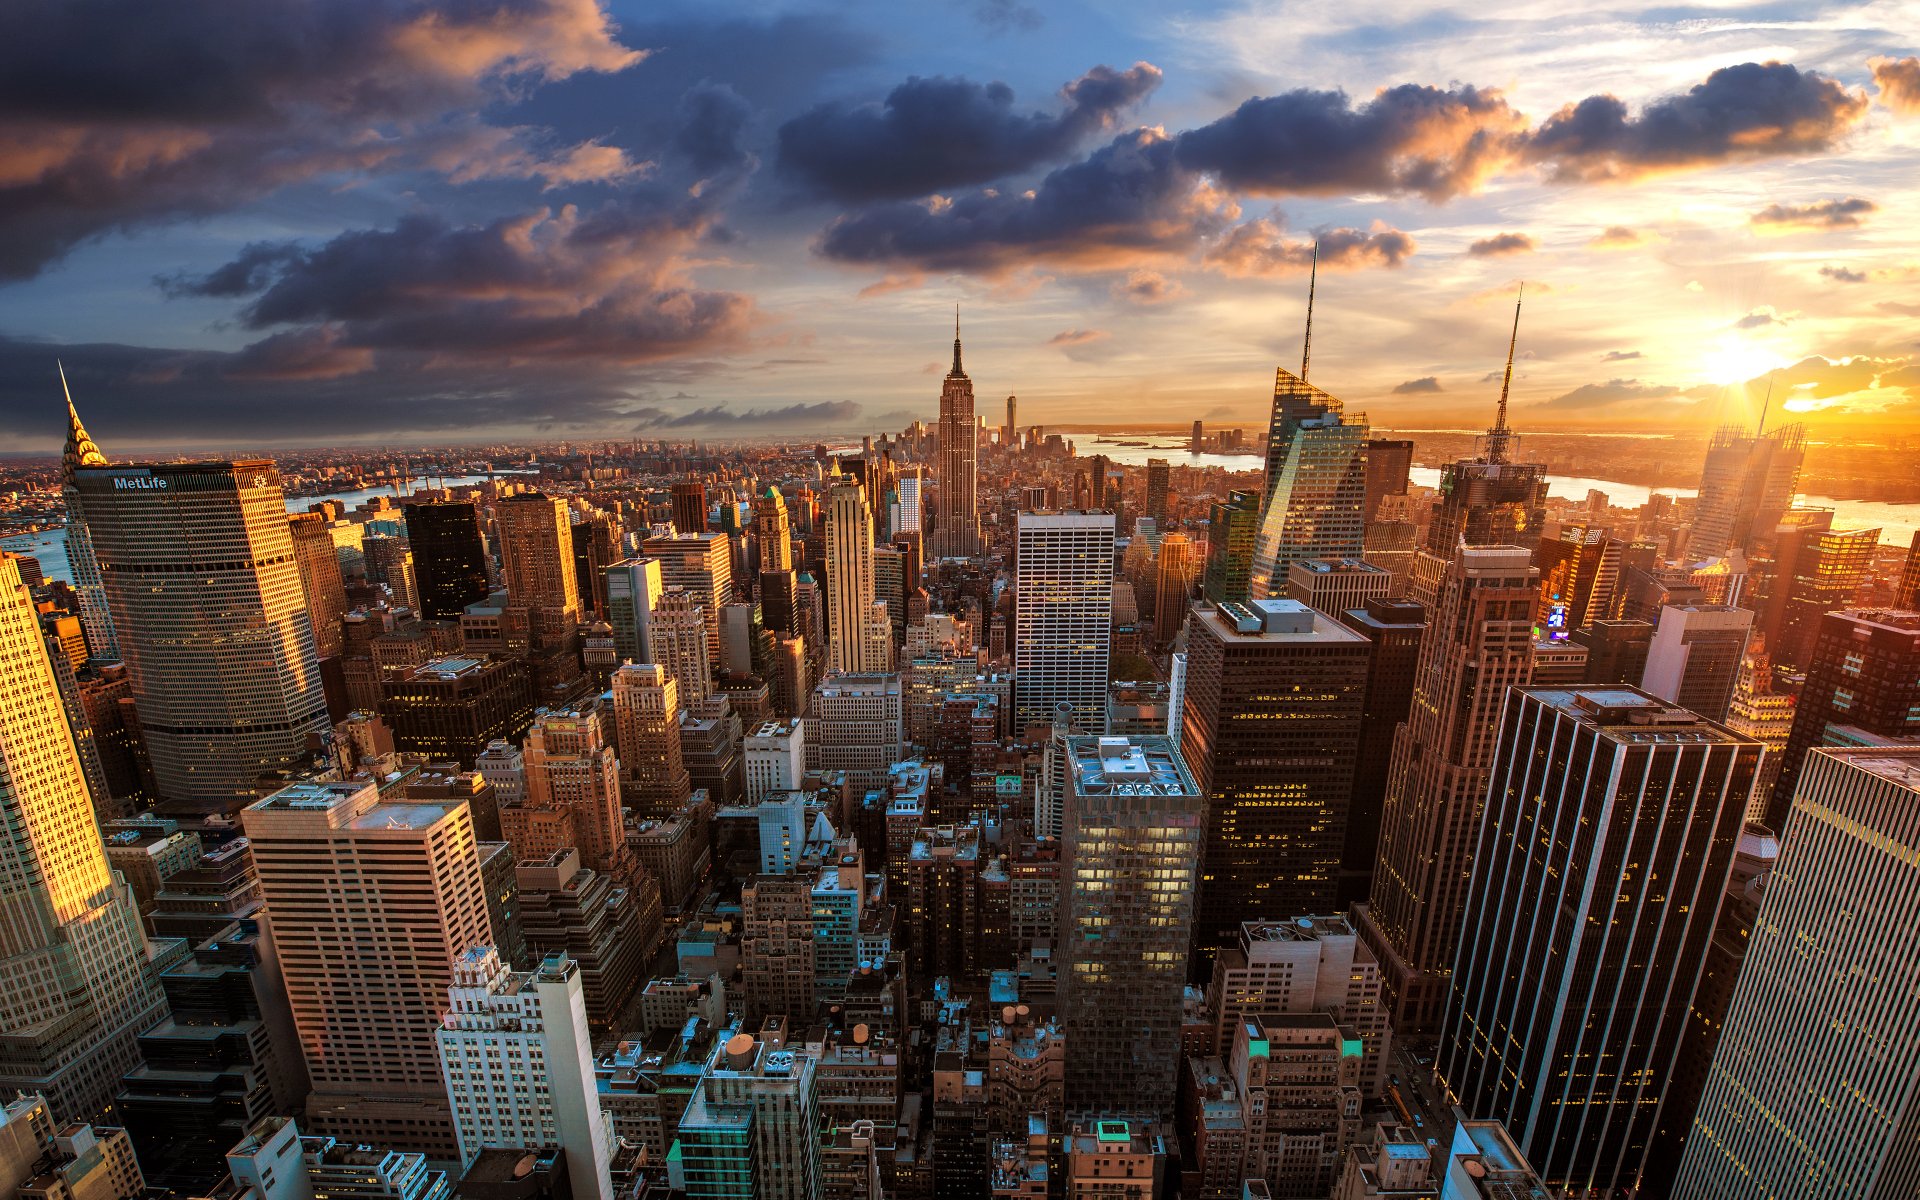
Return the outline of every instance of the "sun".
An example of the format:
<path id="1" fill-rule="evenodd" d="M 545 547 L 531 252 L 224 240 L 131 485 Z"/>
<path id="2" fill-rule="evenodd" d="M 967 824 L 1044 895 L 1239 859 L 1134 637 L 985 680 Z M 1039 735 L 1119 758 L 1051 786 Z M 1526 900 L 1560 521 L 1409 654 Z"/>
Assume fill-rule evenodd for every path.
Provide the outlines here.
<path id="1" fill-rule="evenodd" d="M 1745 337 L 1728 336 L 1702 348 L 1698 358 L 1698 373 L 1705 382 L 1725 386 L 1741 384 L 1788 365 L 1790 360 L 1770 347 Z"/>

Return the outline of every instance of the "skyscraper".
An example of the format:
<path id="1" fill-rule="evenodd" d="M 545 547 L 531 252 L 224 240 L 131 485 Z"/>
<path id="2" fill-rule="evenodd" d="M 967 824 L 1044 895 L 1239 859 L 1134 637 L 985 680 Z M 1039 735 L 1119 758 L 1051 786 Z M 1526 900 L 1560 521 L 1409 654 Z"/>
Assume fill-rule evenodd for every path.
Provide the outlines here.
<path id="1" fill-rule="evenodd" d="M 978 510 L 977 435 L 972 384 L 963 369 L 957 308 L 952 367 L 944 381 L 940 398 L 938 428 L 938 478 L 936 522 L 928 550 L 933 558 L 977 557 L 981 552 Z"/>
<path id="2" fill-rule="evenodd" d="M 578 848 L 585 866 L 624 883 L 631 871 L 631 858 L 625 842 L 618 763 L 613 745 L 606 742 L 598 713 L 541 710 L 528 731 L 523 750 L 524 796 L 519 803 L 501 806 L 502 833 L 512 845 L 516 860 L 544 858 L 559 848 Z"/>
<path id="3" fill-rule="evenodd" d="M 1415 445 L 1411 439 L 1371 439 L 1366 444 L 1366 459 L 1363 516 L 1368 523 L 1374 520 L 1383 500 L 1389 496 L 1406 496 Z"/>
<path id="4" fill-rule="evenodd" d="M 646 558 L 627 558 L 606 567 L 606 589 L 608 601 L 608 621 L 613 630 L 616 653 L 622 663 L 651 661 L 648 627 L 652 611 L 664 592 L 663 574 L 658 560 Z"/>
<path id="5" fill-rule="evenodd" d="M 1469 1116 L 1501 1120 L 1544 1180 L 1573 1192 L 1606 1195 L 1640 1187 L 1664 1089 L 1671 1078 L 1764 747 L 1692 713 L 1631 688 L 1528 689 L 1511 693 L 1501 719 L 1484 822 L 1480 823 L 1438 1065 L 1439 1073 Z"/>
<path id="6" fill-rule="evenodd" d="M 104 660 L 119 660 L 121 654 L 106 594 L 75 481 L 75 470 L 84 467 L 103 467 L 109 465 L 80 420 L 67 387 L 63 367 L 59 368 L 70 421 L 62 461 L 62 494 L 67 517 L 66 549 L 70 573 L 80 607 L 80 614 L 91 657 Z"/>
<path id="7" fill-rule="evenodd" d="M 1214 504 L 1210 511 L 1203 591 L 1206 598 L 1215 604 L 1249 599 L 1254 540 L 1259 526 L 1260 502 L 1258 492 L 1236 490 L 1230 493 L 1228 500 Z"/>
<path id="8" fill-rule="evenodd" d="M 1377 599 L 1368 601 L 1364 608 L 1341 613 L 1341 622 L 1368 638 L 1368 669 L 1359 743 L 1356 751 L 1352 795 L 1348 806 L 1339 898 L 1341 906 L 1365 902 L 1370 894 L 1377 857 L 1382 814 L 1396 731 L 1409 715 L 1427 614 L 1423 606 L 1410 601 Z"/>
<path id="9" fill-rule="evenodd" d="M 1788 514 L 1792 523 L 1779 528 L 1762 554 L 1753 604 L 1756 611 L 1755 628 L 1767 639 L 1777 669 L 1789 673 L 1810 670 L 1815 641 L 1826 614 L 1850 606 L 1859 587 L 1871 573 L 1879 541 L 1880 529 L 1834 530 L 1831 511 L 1801 509 Z"/>
<path id="10" fill-rule="evenodd" d="M 468 948 L 490 942 L 487 904 L 468 805 L 464 800 L 383 802 L 372 782 L 294 784 L 245 809 L 240 817 L 252 847 L 295 1022 L 313 1085 L 302 1126 L 335 1136 L 453 1159 L 459 1147 L 435 1043 L 457 960 Z"/>
<path id="11" fill-rule="evenodd" d="M 688 1200 L 821 1200 L 819 1087 L 818 1074 L 820 1050 L 801 1041 L 789 1041 L 785 1021 L 774 1021 L 749 1034 L 736 1022 L 721 1040 L 688 1101 L 669 1162 L 677 1164 Z"/>
<path id="12" fill-rule="evenodd" d="M 1123 737 L 1074 736 L 1063 739 L 1067 774 L 1063 825 L 1060 941 L 1060 1011 L 1068 1042 L 1067 1104 L 1070 1110 L 1171 1114 L 1181 1050 L 1183 1005 L 1199 863 L 1206 822 L 1206 798 L 1179 753 L 1164 735 Z"/>
<path id="13" fill-rule="evenodd" d="M 1506 424 L 1520 309 L 1517 298 L 1513 332 L 1494 426 L 1487 431 L 1476 457 L 1444 465 L 1428 531 L 1427 551 L 1440 559 L 1451 558 L 1457 545 L 1531 545 L 1544 523 L 1548 487 L 1545 468 L 1539 464 L 1514 463 L 1510 460 L 1515 436 Z M 1431 598 L 1416 594 L 1424 603 Z"/>
<path id="14" fill-rule="evenodd" d="M 0 984 L 0 1033 L 9 1049 L 0 1066 L 0 1088 L 44 1094 L 61 1119 L 88 1119 L 107 1108 L 119 1079 L 140 1061 L 134 1037 L 165 1013 L 165 1000 L 154 980 L 135 902 L 111 872 L 28 587 L 22 582 L 16 557 L 0 553 L 0 742 L 0 906 L 9 914 L 0 937 L 0 951 L 8 965 Z"/>
<path id="15" fill-rule="evenodd" d="M 1642 684 L 1648 692 L 1715 721 L 1725 721 L 1740 672 L 1754 616 L 1750 611 L 1726 605 L 1693 604 L 1664 606 L 1650 646 Z"/>
<path id="16" fill-rule="evenodd" d="M 776 486 L 769 484 L 756 500 L 755 530 L 759 548 L 759 568 L 762 573 L 774 571 L 791 571 L 794 567 L 791 526 L 784 498 Z"/>
<path id="17" fill-rule="evenodd" d="M 1920 609 L 1920 530 L 1916 530 L 1911 541 L 1896 593 L 1895 602 L 1897 607 L 1909 610 Z"/>
<path id="18" fill-rule="evenodd" d="M 1530 618 L 1538 579 L 1526 550 L 1511 546 L 1468 547 L 1439 571 L 1439 595 L 1421 645 L 1409 718 L 1395 733 L 1370 904 L 1362 914 L 1362 930 L 1385 968 L 1396 1029 L 1407 1036 L 1436 1029 L 1457 944 L 1501 708 L 1508 688 L 1529 683 L 1534 645 Z"/>
<path id="19" fill-rule="evenodd" d="M 472 502 L 411 503 L 404 507 L 407 536 L 414 558 L 414 571 L 422 616 L 430 620 L 458 620 L 466 606 L 485 600 L 489 594 L 486 551 L 476 508 Z"/>
<path id="20" fill-rule="evenodd" d="M 830 483 L 825 508 L 826 542 L 826 585 L 829 620 L 828 643 L 828 670 L 839 672 L 885 671 L 892 638 L 890 622 L 883 620 L 884 630 L 874 626 L 876 596 L 872 513 L 863 484 L 842 477 Z"/>
<path id="21" fill-rule="evenodd" d="M 1189 628 L 1184 725 L 1179 747 L 1206 799 L 1207 832 L 1195 929 L 1194 971 L 1201 976 L 1216 949 L 1233 943 L 1244 921 L 1274 921 L 1336 910 L 1347 817 L 1360 733 L 1370 647 L 1363 636 L 1293 600 L 1261 600 L 1195 609 Z"/>
<path id="22" fill-rule="evenodd" d="M 666 817 L 677 811 L 690 795 L 691 783 L 685 767 L 680 738 L 680 699 L 677 681 L 661 665 L 626 664 L 614 673 L 612 690 L 622 803 L 647 817 Z"/>
<path id="23" fill-rule="evenodd" d="M 77 468 L 74 477 L 124 657 L 130 669 L 141 731 L 164 804 L 185 811 L 232 813 L 255 798 L 261 774 L 298 762 L 329 725 L 310 621 L 288 524 L 278 472 L 270 460 Z"/>
<path id="24" fill-rule="evenodd" d="M 674 587 L 662 594 L 654 604 L 648 620 L 647 645 L 649 661 L 664 668 L 678 681 L 681 703 L 689 710 L 712 695 L 712 666 L 704 608 L 690 592 Z"/>
<path id="25" fill-rule="evenodd" d="M 1819 749 L 1806 759 L 1777 862 L 1763 899 L 1672 1193 L 1690 1200 L 1741 1200 L 1755 1196 L 1889 1197 L 1913 1195 L 1920 1182 L 1911 1136 L 1920 1103 L 1920 992 L 1907 984 L 1917 971 L 1912 933 L 1920 924 L 1920 747 Z"/>
<path id="26" fill-rule="evenodd" d="M 1360 558 L 1364 551 L 1365 445 L 1369 430 L 1363 415 L 1350 424 L 1343 415 L 1343 402 L 1282 368 L 1277 368 L 1271 434 L 1280 444 L 1269 446 L 1266 499 L 1254 541 L 1249 593 L 1254 599 L 1284 594 L 1288 570 L 1293 562 L 1313 558 Z"/>
<path id="27" fill-rule="evenodd" d="M 322 659 L 339 657 L 344 645 L 344 623 L 348 602 L 336 546 L 324 516 L 318 513 L 289 514 L 290 532 L 313 632 L 317 657 Z"/>
<path id="28" fill-rule="evenodd" d="M 1069 721 L 1077 732 L 1104 729 L 1111 638 L 1115 529 L 1111 512 L 1023 512 L 1018 515 L 1014 645 L 1016 729 L 1035 723 Z"/>
<path id="29" fill-rule="evenodd" d="M 691 594 L 703 610 L 710 662 L 720 661 L 719 621 L 722 608 L 733 601 L 732 553 L 729 535 L 720 531 L 672 536 L 654 535 L 643 540 L 642 554 L 660 560 L 663 583 L 667 589 L 679 588 Z"/>
<path id="30" fill-rule="evenodd" d="M 502 571 L 510 603 L 539 613 L 549 639 L 571 632 L 582 611 L 572 553 L 572 540 L 566 500 L 534 491 L 510 496 L 498 506 L 496 517 L 501 539 Z"/>
<path id="31" fill-rule="evenodd" d="M 1170 486 L 1170 464 L 1166 459 L 1149 458 L 1146 470 L 1146 490 L 1145 501 L 1146 515 L 1154 519 L 1158 528 L 1166 529 L 1168 521 L 1168 506 Z"/>
<path id="32" fill-rule="evenodd" d="M 700 534 L 708 531 L 708 506 L 704 483 L 697 481 L 673 483 L 670 488 L 672 519 L 675 529 L 682 534 Z"/>
<path id="33" fill-rule="evenodd" d="M 1155 641 L 1164 646 L 1171 645 L 1184 627 L 1194 580 L 1200 568 L 1196 548 L 1185 534 L 1171 533 L 1162 537 L 1155 562 L 1154 632 Z"/>
<path id="34" fill-rule="evenodd" d="M 1692 529 L 1686 547 L 1689 558 L 1699 562 L 1737 549 L 1750 554 L 1779 526 L 1793 503 L 1804 459 L 1805 427 L 1792 423 L 1769 432 L 1748 434 L 1742 426 L 1723 427 L 1713 435 L 1704 462 Z"/>

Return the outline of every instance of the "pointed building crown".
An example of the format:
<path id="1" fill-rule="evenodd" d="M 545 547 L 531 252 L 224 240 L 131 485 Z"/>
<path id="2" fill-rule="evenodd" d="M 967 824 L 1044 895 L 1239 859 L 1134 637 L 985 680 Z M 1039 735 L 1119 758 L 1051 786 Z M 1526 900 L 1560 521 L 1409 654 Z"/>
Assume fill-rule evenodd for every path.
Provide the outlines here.
<path id="1" fill-rule="evenodd" d="M 952 366 L 948 378 L 964 378 L 965 374 L 962 365 L 962 347 L 960 333 L 959 307 L 956 303 L 955 316 L 955 336 L 953 346 L 953 359 Z"/>
<path id="2" fill-rule="evenodd" d="M 107 466 L 108 462 L 91 438 L 78 416 L 64 373 L 63 364 L 56 363 L 66 400 L 69 419 L 69 426 L 63 454 L 63 481 L 72 483 L 76 469 L 83 467 Z"/>

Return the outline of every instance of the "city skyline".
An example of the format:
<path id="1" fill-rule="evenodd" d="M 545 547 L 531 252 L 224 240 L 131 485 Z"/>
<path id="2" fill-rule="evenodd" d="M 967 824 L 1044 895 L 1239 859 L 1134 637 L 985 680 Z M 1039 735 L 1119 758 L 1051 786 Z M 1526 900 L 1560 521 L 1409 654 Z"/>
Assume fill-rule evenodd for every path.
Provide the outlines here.
<path id="1" fill-rule="evenodd" d="M 1116 397 L 1156 423 L 1260 424 L 1268 365 L 1296 354 L 1308 261 L 1320 243 L 1318 380 L 1384 428 L 1479 427 L 1495 393 L 1505 298 L 1530 283 L 1511 418 L 1517 428 L 1704 432 L 1772 408 L 1824 435 L 1871 437 L 1914 428 L 1920 360 L 1906 327 L 1920 307 L 1912 168 L 1920 63 L 1887 12 L 1864 4 L 1522 11 L 1493 20 L 1402 2 L 1300 19 L 1264 2 L 1175 15 L 1147 5 L 934 4 L 918 11 L 515 0 L 490 24 L 479 9 L 432 17 L 381 4 L 353 5 L 326 31 L 293 14 L 223 30 L 210 2 L 121 22 L 15 7 L 18 95 L 0 95 L 21 136 L 0 152 L 0 434 L 21 450 L 58 449 L 40 413 L 55 359 L 63 360 L 90 418 L 127 452 L 171 446 L 818 433 L 934 420 L 947 314 L 962 304 L 983 413 L 1016 394 L 1031 424 L 1110 422 Z M 172 38 L 195 44 L 205 69 L 192 88 L 140 48 Z"/>

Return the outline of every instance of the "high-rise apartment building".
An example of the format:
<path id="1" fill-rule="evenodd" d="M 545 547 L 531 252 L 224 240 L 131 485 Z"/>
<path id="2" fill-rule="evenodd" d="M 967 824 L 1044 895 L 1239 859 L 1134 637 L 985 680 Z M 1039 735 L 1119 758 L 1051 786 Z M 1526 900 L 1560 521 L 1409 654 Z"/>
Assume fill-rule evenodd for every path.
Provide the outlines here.
<path id="1" fill-rule="evenodd" d="M 1359 1083 L 1360 1056 L 1352 1051 L 1347 1031 L 1326 1013 L 1259 1013 L 1236 1022 L 1227 1062 L 1242 1105 L 1246 1152 L 1242 1174 L 1248 1180 L 1264 1181 L 1273 1196 L 1318 1197 L 1328 1195 L 1349 1146 L 1358 1139 L 1361 1102 Z"/>
<path id="2" fill-rule="evenodd" d="M 76 468 L 73 486 L 84 513 L 123 655 L 132 673 L 134 705 L 163 804 L 184 811 L 231 813 L 256 798 L 261 775 L 305 759 L 310 741 L 327 731 L 328 720 L 312 630 L 277 471 L 270 460 Z"/>
<path id="3" fill-rule="evenodd" d="M 164 1000 L 152 974 L 135 902 L 110 869 L 28 587 L 22 582 L 16 556 L 0 554 L 0 807 L 6 832 L 0 840 L 0 900 L 10 915 L 0 940 L 8 966 L 0 985 L 0 1032 L 10 1049 L 0 1065 L 0 1087 L 44 1094 L 61 1118 L 88 1119 L 107 1108 L 119 1078 L 139 1062 L 134 1037 L 164 1012 Z"/>
<path id="4" fill-rule="evenodd" d="M 1531 618 L 1538 576 L 1525 549 L 1508 546 L 1468 547 L 1439 570 L 1438 596 L 1420 649 L 1409 718 L 1395 733 L 1371 901 L 1362 916 L 1362 930 L 1385 967 L 1397 1031 L 1409 1036 L 1437 1029 L 1458 938 L 1502 707 L 1508 688 L 1529 683 L 1534 645 Z"/>
<path id="5" fill-rule="evenodd" d="M 478 512 L 472 501 L 429 502 L 405 505 L 407 539 L 414 557 L 414 572 L 422 616 L 430 620 L 457 620 L 468 605 L 484 601 L 489 593 L 486 549 Z"/>
<path id="6" fill-rule="evenodd" d="M 653 662 L 649 636 L 649 623 L 652 611 L 664 592 L 664 582 L 659 561 L 647 558 L 628 558 L 612 563 L 606 568 L 607 620 L 613 631 L 615 652 L 620 662 Z"/>
<path id="7" fill-rule="evenodd" d="M 535 491 L 516 494 L 501 502 L 495 513 L 501 541 L 502 572 L 510 602 L 547 614 L 552 621 L 577 622 L 582 610 L 572 555 L 572 538 L 566 500 Z"/>
<path id="8" fill-rule="evenodd" d="M 103 660 L 119 660 L 121 656 L 112 617 L 75 480 L 75 470 L 84 467 L 105 467 L 109 463 L 92 440 L 77 414 L 61 368 L 62 387 L 66 395 L 69 422 L 62 462 L 62 498 L 67 517 L 66 548 L 69 571 L 80 607 L 80 614 L 91 657 Z"/>
<path id="9" fill-rule="evenodd" d="M 1920 925 L 1920 747 L 1817 749 L 1805 760 L 1784 832 L 1779 858 L 1761 904 L 1672 1194 L 1690 1200 L 1812 1196 L 1858 1198 L 1907 1196 L 1920 1189 L 1920 1169 L 1911 1135 L 1920 1101 L 1920 992 L 1904 984 L 1916 971 L 1912 930 Z"/>
<path id="10" fill-rule="evenodd" d="M 447 1014 L 436 1034 L 439 1056 L 457 1133 L 461 1162 L 470 1164 L 484 1148 L 529 1149 L 557 1145 L 565 1156 L 572 1200 L 611 1200 L 609 1127 L 600 1110 L 583 988 L 578 964 L 562 953 L 549 954 L 532 972 L 513 971 L 491 944 L 468 949 L 454 965 Z"/>
<path id="11" fill-rule="evenodd" d="M 1471 878 L 1438 1063 L 1439 1074 L 1469 1116 L 1500 1120 L 1547 1183 L 1581 1194 L 1637 1193 L 1655 1133 L 1663 1090 L 1671 1078 L 1764 747 L 1636 688 L 1517 690 L 1505 706 Z"/>
<path id="12" fill-rule="evenodd" d="M 611 689 L 620 773 L 621 802 L 644 816 L 656 818 L 669 816 L 690 798 L 691 782 L 683 758 L 680 731 L 681 706 L 677 681 L 658 664 L 626 664 L 614 673 Z"/>
<path id="13" fill-rule="evenodd" d="M 1203 591 L 1206 598 L 1216 604 L 1234 600 L 1245 601 L 1249 596 L 1254 540 L 1259 526 L 1260 494 L 1252 491 L 1232 491 L 1227 501 L 1215 503 L 1210 511 Z"/>
<path id="14" fill-rule="evenodd" d="M 1106 512 L 1023 512 L 1018 515 L 1014 645 L 1016 727 L 1048 722 L 1068 724 L 1079 733 L 1104 728 L 1112 627 L 1115 532 L 1114 515 Z"/>
<path id="15" fill-rule="evenodd" d="M 935 524 L 927 544 L 931 558 L 972 558 L 981 554 L 977 470 L 978 438 L 972 384 L 963 367 L 957 313 L 952 366 L 944 381 L 939 404 L 937 486 Z"/>
<path id="16" fill-rule="evenodd" d="M 1691 604 L 1663 606 L 1648 653 L 1641 685 L 1650 693 L 1715 721 L 1724 721 L 1738 681 L 1754 616 L 1751 611 L 1726 605 Z"/>
<path id="17" fill-rule="evenodd" d="M 647 643 L 648 661 L 664 668 L 678 683 L 682 705 L 690 709 L 705 701 L 713 692 L 712 664 L 714 660 L 707 632 L 708 623 L 705 609 L 694 594 L 678 588 L 671 588 L 655 601 L 647 623 Z"/>
<path id="18" fill-rule="evenodd" d="M 720 661 L 720 612 L 733 598 L 732 558 L 730 536 L 724 532 L 686 533 L 670 536 L 656 532 L 642 542 L 642 554 L 660 560 L 663 586 L 668 590 L 679 589 L 688 593 L 701 608 L 705 623 L 710 663 Z"/>
<path id="19" fill-rule="evenodd" d="M 289 514 L 289 529 L 314 637 L 316 656 L 322 659 L 339 657 L 344 645 L 344 620 L 349 606 L 336 546 L 324 516 L 318 513 Z"/>
<path id="20" fill-rule="evenodd" d="M 1190 623 L 1181 751 L 1206 799 L 1206 835 L 1194 929 L 1194 971 L 1201 977 L 1216 948 L 1233 944 L 1245 920 L 1280 920 L 1337 909 L 1347 818 L 1361 727 L 1370 646 L 1362 635 L 1294 600 L 1260 600 L 1197 608 Z"/>
<path id="21" fill-rule="evenodd" d="M 1340 400 L 1281 368 L 1277 370 L 1265 489 L 1266 497 L 1254 543 L 1249 587 L 1252 598 L 1283 595 L 1292 563 L 1305 559 L 1360 558 L 1364 552 L 1365 446 L 1369 430 L 1363 415 L 1349 423 Z"/>
<path id="22" fill-rule="evenodd" d="M 1427 619 L 1425 606 L 1406 600 L 1372 600 L 1363 608 L 1341 614 L 1341 622 L 1368 639 L 1368 670 L 1351 799 L 1348 806 L 1339 898 L 1341 904 L 1365 903 L 1371 892 L 1394 740 L 1399 725 L 1408 718 Z"/>
<path id="23" fill-rule="evenodd" d="M 1892 739 L 1920 735 L 1920 613 L 1900 610 L 1853 609 L 1825 614 L 1819 627 L 1778 774 L 1760 823 L 1784 831 L 1802 767 L 1815 747 L 1832 743 L 1832 730 L 1848 728 Z"/>
<path id="24" fill-rule="evenodd" d="M 242 811 L 242 825 L 251 844 L 296 1027 L 313 1086 L 304 1121 L 310 1129 L 452 1159 L 459 1148 L 435 1044 L 457 960 L 471 947 L 491 942 L 487 903 L 468 805 L 464 800 L 383 802 L 372 782 L 292 784 Z"/>
<path id="25" fill-rule="evenodd" d="M 1723 427 L 1713 435 L 1704 461 L 1693 523 L 1686 547 L 1689 558 L 1699 562 L 1737 550 L 1750 554 L 1775 531 L 1793 504 L 1804 459 L 1805 427 L 1791 423 L 1768 432 L 1749 434 L 1743 427 Z"/>
<path id="26" fill-rule="evenodd" d="M 1060 940 L 1055 954 L 1060 973 L 1060 1015 L 1071 1049 L 1066 1086 L 1069 1111 L 1146 1112 L 1170 1116 L 1181 1052 L 1184 995 L 1207 807 L 1206 796 L 1168 737 L 1145 735 L 1129 737 L 1072 736 L 1062 740 L 1067 775 L 1063 818 Z"/>
<path id="27" fill-rule="evenodd" d="M 873 520 L 864 485 L 843 477 L 830 483 L 824 510 L 826 533 L 826 587 L 829 621 L 827 655 L 830 672 L 886 671 L 892 639 L 891 625 L 884 610 L 879 612 L 880 622 L 876 627 Z"/>
<path id="28" fill-rule="evenodd" d="M 672 483 L 670 491 L 672 522 L 676 530 L 683 534 L 698 534 L 707 532 L 709 527 L 708 514 L 709 508 L 704 483 L 697 481 Z"/>

